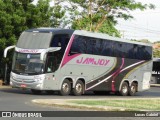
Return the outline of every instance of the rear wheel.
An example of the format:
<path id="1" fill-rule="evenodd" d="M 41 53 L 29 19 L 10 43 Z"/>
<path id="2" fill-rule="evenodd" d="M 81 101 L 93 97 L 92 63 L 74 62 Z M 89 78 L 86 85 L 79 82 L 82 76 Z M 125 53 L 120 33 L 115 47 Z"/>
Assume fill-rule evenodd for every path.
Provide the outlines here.
<path id="1" fill-rule="evenodd" d="M 61 89 L 59 92 L 61 96 L 62 95 L 65 96 L 70 94 L 71 90 L 71 84 L 69 80 L 65 79 L 62 84 Z"/>
<path id="2" fill-rule="evenodd" d="M 79 96 L 83 94 L 84 90 L 84 83 L 82 81 L 78 80 L 76 83 L 74 90 L 73 88 L 73 93 L 75 96 Z"/>
<path id="3" fill-rule="evenodd" d="M 129 94 L 130 96 L 134 96 L 137 90 L 137 84 L 133 82 L 130 87 L 129 90 Z"/>
<path id="4" fill-rule="evenodd" d="M 31 89 L 31 92 L 36 95 L 38 95 L 42 93 L 42 91 L 40 90 Z"/>
<path id="5" fill-rule="evenodd" d="M 127 96 L 129 92 L 128 82 L 127 84 L 127 82 L 123 82 L 119 93 L 121 94 L 119 95 L 126 96 Z"/>

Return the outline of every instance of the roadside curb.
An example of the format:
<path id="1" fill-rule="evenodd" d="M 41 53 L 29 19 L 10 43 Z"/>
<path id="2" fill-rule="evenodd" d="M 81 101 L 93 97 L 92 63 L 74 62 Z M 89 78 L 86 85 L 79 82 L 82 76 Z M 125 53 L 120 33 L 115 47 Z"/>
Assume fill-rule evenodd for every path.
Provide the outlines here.
<path id="1" fill-rule="evenodd" d="M 160 84 L 152 84 L 149 86 L 154 87 L 160 87 Z"/>
<path id="2" fill-rule="evenodd" d="M 7 88 L 13 88 L 10 86 L 2 85 L 1 87 L 0 85 L 0 89 Z"/>

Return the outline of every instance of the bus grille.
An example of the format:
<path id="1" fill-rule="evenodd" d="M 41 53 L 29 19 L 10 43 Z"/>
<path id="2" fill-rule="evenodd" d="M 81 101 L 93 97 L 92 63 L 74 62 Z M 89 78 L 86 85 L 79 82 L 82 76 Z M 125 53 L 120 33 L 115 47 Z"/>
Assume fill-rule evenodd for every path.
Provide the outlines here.
<path id="1" fill-rule="evenodd" d="M 31 79 L 12 79 L 15 81 L 21 83 L 32 83 L 37 82 Z"/>

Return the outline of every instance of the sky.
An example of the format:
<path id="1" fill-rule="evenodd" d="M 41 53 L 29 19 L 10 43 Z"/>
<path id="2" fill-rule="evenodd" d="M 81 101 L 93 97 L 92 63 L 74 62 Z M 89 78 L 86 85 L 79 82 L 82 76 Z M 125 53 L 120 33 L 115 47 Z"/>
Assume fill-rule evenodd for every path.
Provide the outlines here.
<path id="1" fill-rule="evenodd" d="M 155 5 L 157 7 L 153 10 L 150 9 L 142 11 L 138 10 L 134 11 L 131 11 L 132 16 L 133 14 L 134 19 L 128 20 L 127 21 L 120 19 L 118 21 L 118 25 L 116 27 L 120 32 L 121 33 L 123 38 L 128 39 L 135 39 L 139 40 L 143 39 L 147 39 L 152 42 L 160 41 L 160 0 L 135 0 L 136 2 L 140 2 L 144 4 L 148 4 L 150 3 Z M 33 1 L 36 2 L 37 0 Z"/>
<path id="2" fill-rule="evenodd" d="M 123 38 L 130 39 L 136 39 L 138 40 L 143 39 L 147 39 L 152 42 L 159 41 L 160 41 L 160 0 L 135 0 L 135 1 L 143 3 L 144 4 L 148 3 L 147 4 L 151 3 L 155 5 L 157 7 L 153 10 L 149 9 L 144 11 L 138 11 L 140 10 L 132 11 L 131 14 L 133 15 L 134 19 L 125 21 L 126 20 L 120 20 L 118 21 L 118 25 L 116 27 L 121 33 Z"/>

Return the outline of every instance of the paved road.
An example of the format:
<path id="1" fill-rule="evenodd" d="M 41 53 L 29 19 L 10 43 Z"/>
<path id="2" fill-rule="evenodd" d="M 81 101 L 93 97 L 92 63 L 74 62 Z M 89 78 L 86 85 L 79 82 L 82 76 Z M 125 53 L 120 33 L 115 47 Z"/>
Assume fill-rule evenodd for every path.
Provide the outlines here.
<path id="1" fill-rule="evenodd" d="M 123 99 L 123 96 L 111 95 L 103 95 L 95 96 L 94 94 L 90 93 L 88 93 L 82 96 L 61 96 L 57 94 L 52 95 L 48 95 L 44 93 L 45 94 L 39 95 L 34 95 L 28 90 L 22 90 L 10 88 L 5 88 L 1 89 L 0 87 L 0 111 L 4 110 L 7 111 L 13 110 L 22 111 L 30 110 L 37 111 L 37 110 L 42 111 L 42 110 L 45 111 L 47 110 L 50 111 L 64 110 L 62 111 L 66 110 L 61 108 L 57 108 L 42 106 L 36 105 L 32 103 L 31 102 L 32 99 L 87 99 L 104 98 L 109 98 L 107 99 L 114 98 L 118 98 L 122 97 Z M 128 96 L 124 98 L 130 97 L 129 98 L 133 97 L 134 98 L 151 97 L 160 97 L 160 87 L 150 87 L 152 88 L 148 91 L 140 92 L 138 93 L 134 96 Z"/>
<path id="2" fill-rule="evenodd" d="M 89 99 L 102 98 L 109 98 L 107 99 L 114 98 L 119 98 L 123 96 L 109 95 L 103 95 L 95 96 L 95 95 L 91 93 L 87 93 L 86 95 L 80 96 L 61 96 L 57 94 L 51 95 L 44 94 L 40 95 L 32 95 L 30 91 L 28 90 L 22 90 L 10 88 L 0 88 L 0 111 L 80 111 L 77 109 L 69 109 L 52 107 L 42 106 L 36 105 L 32 103 L 31 102 L 32 99 L 86 99 L 91 98 Z M 135 98 L 150 97 L 160 97 L 160 87 L 152 87 L 149 91 L 141 92 L 137 93 L 136 96 L 129 96 L 129 98 L 131 97 Z M 79 120 L 89 120 L 89 118 L 79 118 Z M 126 117 L 125 119 L 123 118 L 121 119 L 127 120 L 131 120 L 131 119 Z M 100 120 L 106 120 L 106 118 L 100 118 Z M 74 119 L 75 118 L 70 118 L 70 120 Z M 96 118 L 95 118 L 91 120 L 96 120 Z M 135 118 L 137 119 L 141 120 L 139 118 Z M 59 118 L 56 119 L 60 120 L 60 118 Z M 64 119 L 65 118 L 61 118 L 62 119 Z M 122 120 L 119 118 L 118 118 L 118 119 Z M 112 117 L 111 119 L 113 120 Z M 158 120 L 157 117 L 156 119 Z M 108 117 L 107 119 L 109 119 Z"/>

